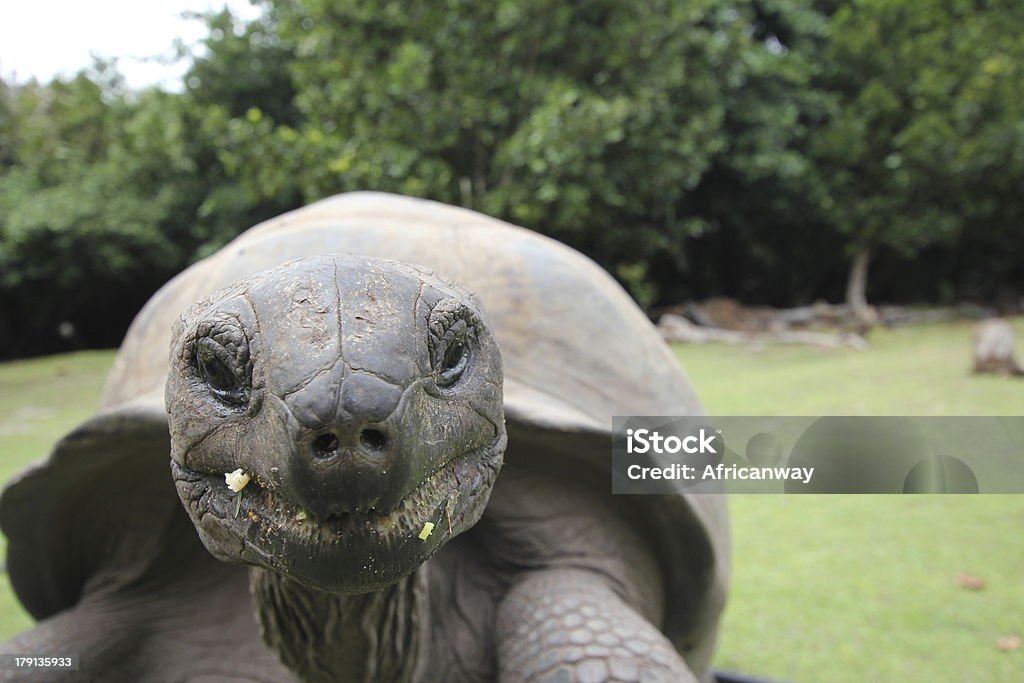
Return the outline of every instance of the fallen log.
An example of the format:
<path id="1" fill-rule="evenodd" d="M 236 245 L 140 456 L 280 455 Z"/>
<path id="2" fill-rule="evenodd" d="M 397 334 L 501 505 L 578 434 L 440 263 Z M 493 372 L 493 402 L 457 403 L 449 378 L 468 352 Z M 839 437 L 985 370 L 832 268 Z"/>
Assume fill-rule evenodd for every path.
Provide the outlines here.
<path id="1" fill-rule="evenodd" d="M 862 351 L 868 347 L 868 342 L 859 335 L 847 332 L 828 333 L 805 331 L 788 331 L 746 332 L 699 326 L 694 324 L 684 317 L 666 312 L 660 319 L 657 326 L 664 339 L 670 342 L 703 344 L 708 343 L 749 344 L 797 344 L 815 346 L 826 348 L 849 348 Z"/>

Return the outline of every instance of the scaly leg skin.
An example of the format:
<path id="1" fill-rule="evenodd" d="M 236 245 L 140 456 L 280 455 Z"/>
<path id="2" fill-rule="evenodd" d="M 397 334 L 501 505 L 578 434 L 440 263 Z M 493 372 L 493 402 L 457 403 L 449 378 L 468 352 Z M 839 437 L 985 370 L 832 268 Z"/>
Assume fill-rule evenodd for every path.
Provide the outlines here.
<path id="1" fill-rule="evenodd" d="M 616 594 L 602 577 L 593 572 L 571 569 L 549 569 L 529 573 L 511 589 L 499 608 L 497 624 L 499 683 L 603 683 L 609 681 L 647 683 L 699 683 L 672 645 L 663 635 Z"/>

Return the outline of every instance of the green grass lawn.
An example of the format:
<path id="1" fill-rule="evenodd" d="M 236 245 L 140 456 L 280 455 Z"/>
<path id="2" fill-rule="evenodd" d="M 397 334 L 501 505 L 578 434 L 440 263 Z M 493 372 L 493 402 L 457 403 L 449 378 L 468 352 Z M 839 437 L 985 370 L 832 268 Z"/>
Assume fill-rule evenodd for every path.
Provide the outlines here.
<path id="1" fill-rule="evenodd" d="M 113 351 L 90 351 L 0 364 L 0 481 L 6 481 L 29 463 L 47 454 L 52 446 L 63 434 L 95 412 L 97 399 L 106 373 L 112 364 L 114 356 Z M 22 609 L 10 589 L 5 571 L 0 577 L 0 642 L 31 624 L 32 620 Z M 0 550 L 6 558 L 5 542 L 0 534 Z"/>
<path id="2" fill-rule="evenodd" d="M 1024 497 L 1010 496 L 819 496 L 732 496 L 734 570 L 731 596 L 717 658 L 718 667 L 803 683 L 926 682 L 1024 682 L 1024 650 L 1000 653 L 994 645 L 999 636 L 1024 633 Z M 968 374 L 970 325 L 952 324 L 876 332 L 866 352 L 785 347 L 686 346 L 677 348 L 709 414 L 903 414 L 908 415 L 1021 414 L 1024 410 L 1024 380 L 972 377 Z M 43 454 L 61 434 L 92 412 L 112 352 L 90 352 L 0 365 L 0 481 Z M 0 640 L 30 624 L 3 580 L 0 590 Z M 985 578 L 987 589 L 974 592 L 956 586 L 955 575 L 961 572 Z M 1014 323 L 1019 337 L 1024 339 L 1024 318 Z"/>
<path id="3" fill-rule="evenodd" d="M 874 331 L 870 337 L 871 347 L 863 352 L 795 346 L 765 346 L 761 350 L 717 344 L 677 346 L 677 350 L 709 414 L 738 415 L 1018 415 L 1024 413 L 1024 379 L 971 375 L 970 340 L 975 324 L 959 323 Z M 1018 343 L 1018 355 L 1024 356 L 1024 316 L 1013 321 Z"/>
<path id="4" fill-rule="evenodd" d="M 1024 496 L 735 496 L 731 497 L 734 560 L 732 590 L 716 661 L 721 668 L 805 683 L 924 682 L 987 683 L 1024 681 L 1024 650 L 1001 652 L 994 645 L 998 637 L 1024 632 Z M 757 349 L 722 345 L 680 346 L 676 348 L 710 415 L 1018 415 L 1024 413 L 1024 380 L 969 375 L 971 324 L 947 324 L 875 332 L 867 352 L 774 346 Z M 954 583 L 958 572 L 985 578 L 986 590 L 968 592 Z M 1019 340 L 1024 338 L 1024 318 L 1013 323 Z"/>

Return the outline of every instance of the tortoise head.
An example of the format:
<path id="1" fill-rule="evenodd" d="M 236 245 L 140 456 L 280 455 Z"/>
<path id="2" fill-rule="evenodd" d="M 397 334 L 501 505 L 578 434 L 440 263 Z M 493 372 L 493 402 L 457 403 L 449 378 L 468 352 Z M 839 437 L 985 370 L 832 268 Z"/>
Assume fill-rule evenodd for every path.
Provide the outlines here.
<path id="1" fill-rule="evenodd" d="M 165 398 L 172 442 L 171 467 L 180 497 L 209 552 L 221 560 L 245 562 L 270 569 L 313 588 L 335 593 L 360 593 L 382 588 L 410 573 L 449 539 L 472 526 L 480 518 L 501 465 L 506 439 L 502 407 L 502 359 L 479 303 L 465 290 L 406 263 L 348 256 L 304 258 L 237 282 L 190 309 L 175 326 Z"/>

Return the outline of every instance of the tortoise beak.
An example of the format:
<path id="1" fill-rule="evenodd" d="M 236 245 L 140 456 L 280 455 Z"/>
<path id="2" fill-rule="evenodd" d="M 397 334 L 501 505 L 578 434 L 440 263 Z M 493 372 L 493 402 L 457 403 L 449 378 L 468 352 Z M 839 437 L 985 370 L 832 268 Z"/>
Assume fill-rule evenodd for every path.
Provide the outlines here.
<path id="1" fill-rule="evenodd" d="M 418 382 L 404 388 L 367 374 L 356 374 L 346 377 L 340 384 L 340 405 L 335 405 L 330 418 L 309 420 L 309 416 L 324 412 L 316 410 L 293 410 L 299 422 L 295 443 L 284 468 L 288 475 L 285 485 L 288 497 L 321 521 L 361 512 L 389 513 L 420 482 L 416 481 L 414 459 L 404 446 L 400 428 L 405 396 Z M 318 404 L 323 396 L 297 396 L 288 403 Z"/>

